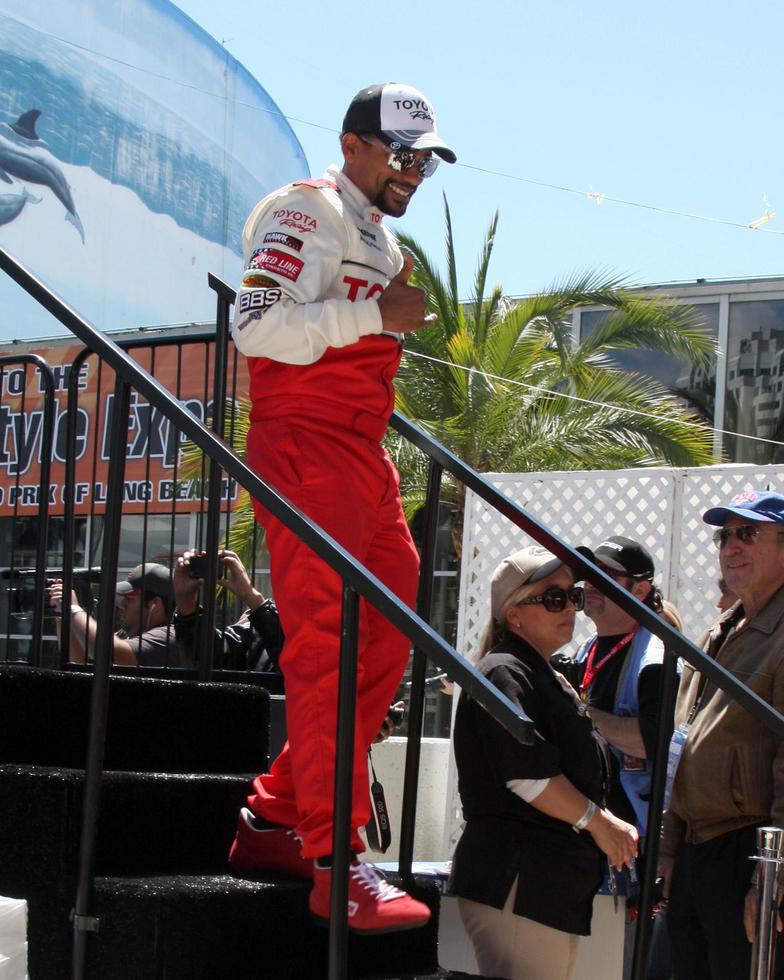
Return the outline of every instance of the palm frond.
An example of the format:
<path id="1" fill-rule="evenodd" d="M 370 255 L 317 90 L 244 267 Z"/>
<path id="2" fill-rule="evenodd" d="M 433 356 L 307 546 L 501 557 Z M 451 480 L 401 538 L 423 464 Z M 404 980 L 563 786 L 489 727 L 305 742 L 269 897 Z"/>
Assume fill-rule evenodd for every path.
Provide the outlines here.
<path id="1" fill-rule="evenodd" d="M 397 236 L 400 246 L 414 257 L 415 266 L 410 282 L 424 288 L 427 294 L 430 306 L 438 315 L 440 328 L 448 334 L 457 328 L 463 316 L 461 306 L 453 305 L 448 287 L 436 270 L 434 263 L 422 246 L 415 239 L 399 231 Z"/>

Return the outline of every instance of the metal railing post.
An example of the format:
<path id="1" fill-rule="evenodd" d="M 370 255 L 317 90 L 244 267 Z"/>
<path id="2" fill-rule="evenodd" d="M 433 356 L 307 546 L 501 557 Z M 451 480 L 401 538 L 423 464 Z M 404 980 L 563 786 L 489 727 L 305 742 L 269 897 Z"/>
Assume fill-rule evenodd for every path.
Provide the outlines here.
<path id="1" fill-rule="evenodd" d="M 72 980 L 82 980 L 86 975 L 89 935 L 98 931 L 98 919 L 91 911 L 92 906 L 95 858 L 108 713 L 109 686 L 113 655 L 114 603 L 119 549 L 130 400 L 130 386 L 118 376 L 116 381 L 112 425 L 112 445 L 115 451 L 109 472 L 101 569 L 101 600 L 98 616 L 85 774 L 83 812 L 77 878 L 77 893 L 72 917 L 74 934 L 73 965 Z"/>
<path id="2" fill-rule="evenodd" d="M 419 771 L 421 756 L 421 743 L 424 719 L 425 683 L 427 660 L 424 654 L 415 646 L 412 666 L 411 689 L 408 711 L 408 734 L 405 763 L 399 853 L 399 872 L 405 878 L 410 878 L 413 858 Z M 430 459 L 428 475 L 425 521 L 422 545 L 419 586 L 417 601 L 417 614 L 426 622 L 430 621 L 432 601 L 442 468 L 436 461 Z"/>
<path id="3" fill-rule="evenodd" d="M 220 533 L 222 467 L 212 458 L 209 464 L 206 532 L 205 549 L 209 558 L 204 585 L 205 596 L 209 598 L 204 604 L 204 611 L 201 618 L 199 634 L 201 650 L 198 659 L 198 679 L 205 682 L 211 679 L 213 667 L 215 642 L 217 564 L 213 557 L 217 556 Z M 219 438 L 223 439 L 225 424 L 226 367 L 229 330 L 229 304 L 222 295 L 218 293 L 216 317 L 216 338 L 214 348 L 214 372 L 212 406 L 212 429 Z"/>
<path id="4" fill-rule="evenodd" d="M 332 874 L 331 878 L 328 980 L 345 980 L 347 973 L 348 941 L 348 921 L 347 916 L 353 791 L 355 729 L 359 628 L 359 594 L 344 582 L 343 591 L 336 738 L 335 778 L 333 808 Z"/>
<path id="5" fill-rule="evenodd" d="M 775 950 L 777 934 L 778 899 L 780 872 L 783 863 L 782 852 L 784 845 L 784 830 L 776 827 L 762 827 L 757 829 L 757 854 L 750 859 L 758 862 L 756 888 L 756 915 L 755 938 L 752 949 L 752 960 L 749 980 L 773 980 L 775 965 Z"/>
<path id="6" fill-rule="evenodd" d="M 632 972 L 632 980 L 645 980 L 652 912 L 666 782 L 668 752 L 672 733 L 670 724 L 665 724 L 664 719 L 672 719 L 678 689 L 677 656 L 665 649 L 663 668 L 660 687 L 661 691 L 656 746 L 652 764 L 652 777 L 648 811 L 644 860 L 638 902 L 638 915 L 635 931 Z"/>
<path id="7" fill-rule="evenodd" d="M 38 530 L 39 534 L 36 550 L 37 567 L 35 576 L 32 662 L 36 666 L 42 666 L 43 620 L 46 606 L 45 602 L 46 572 L 48 547 L 50 478 L 54 431 L 54 416 L 55 382 L 52 370 L 42 359 L 36 358 L 42 386 L 45 390 L 43 426 L 41 442 L 41 459 L 39 473 Z"/>
<path id="8" fill-rule="evenodd" d="M 36 571 L 33 586 L 33 636 L 30 660 L 34 667 L 40 667 L 43 661 L 43 622 L 45 609 L 44 592 L 46 585 L 46 557 L 49 544 L 49 489 L 51 484 L 50 473 L 52 465 L 52 447 L 54 440 L 54 373 L 44 359 L 36 354 L 14 354 L 7 357 L 0 357 L 0 365 L 15 364 L 32 365 L 39 373 L 41 378 L 40 387 L 44 397 L 44 410 L 41 422 L 41 464 L 38 474 L 38 537 L 35 550 Z"/>
<path id="9" fill-rule="evenodd" d="M 41 432 L 38 506 L 38 535 L 36 547 L 36 572 L 34 580 L 34 588 L 31 663 L 35 666 L 42 666 L 43 621 L 45 610 L 45 587 L 48 541 L 50 476 L 54 430 L 55 379 L 51 367 L 38 355 L 24 354 L 0 357 L 0 365 L 19 363 L 35 367 L 40 375 L 40 385 L 44 398 L 44 406 Z"/>
<path id="10" fill-rule="evenodd" d="M 76 445 L 79 380 L 82 366 L 86 361 L 90 353 L 85 347 L 73 360 L 67 386 L 65 463 L 64 470 L 63 561 L 63 597 L 70 597 L 73 583 L 72 564 L 66 557 L 75 554 L 75 496 L 77 449 Z M 61 614 L 60 647 L 60 666 L 68 663 L 70 656 L 70 608 L 68 603 L 63 602 Z M 85 556 L 85 566 L 92 566 L 90 551 Z"/>

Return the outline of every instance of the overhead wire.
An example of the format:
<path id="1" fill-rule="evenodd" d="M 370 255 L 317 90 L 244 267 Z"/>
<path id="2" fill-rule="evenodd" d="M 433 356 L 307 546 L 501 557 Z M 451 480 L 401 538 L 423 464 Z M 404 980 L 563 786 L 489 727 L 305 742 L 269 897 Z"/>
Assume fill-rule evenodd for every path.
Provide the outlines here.
<path id="1" fill-rule="evenodd" d="M 403 357 L 412 356 L 467 373 L 479 375 L 488 379 L 569 400 L 601 409 L 612 409 L 621 410 L 625 413 L 660 421 L 663 417 L 654 413 L 590 399 L 554 389 L 535 385 L 515 379 L 508 378 L 476 368 L 441 359 L 405 348 Z M 713 433 L 784 447 L 784 442 L 762 437 L 745 434 L 735 431 L 707 425 L 707 423 L 687 420 L 678 420 L 678 424 L 703 430 L 707 428 Z"/>
<path id="2" fill-rule="evenodd" d="M 508 180 L 528 184 L 601 202 L 608 202 L 624 207 L 639 209 L 766 234 L 784 236 L 784 231 L 763 226 L 776 214 L 768 209 L 762 219 L 750 222 L 744 222 L 665 207 L 582 189 L 533 177 L 511 174 L 472 164 L 456 163 L 456 167 Z M 229 96 L 225 93 L 214 92 L 197 85 L 134 64 L 47 31 L 27 25 L 32 30 L 79 50 L 113 63 L 216 99 L 228 100 Z M 247 102 L 232 96 L 232 101 L 235 105 L 276 116 L 289 122 L 307 126 L 338 135 L 340 130 L 284 113 L 277 108 L 270 108 Z"/>
<path id="3" fill-rule="evenodd" d="M 457 163 L 458 167 L 487 175 L 543 187 L 560 192 L 664 214 L 781 236 L 784 231 L 764 227 L 757 222 L 747 223 L 659 206 L 584 190 L 531 177 L 505 173 L 476 165 Z M 217 99 L 229 99 L 225 93 L 216 93 L 173 77 L 147 69 L 38 28 L 30 28 L 71 47 L 108 61 Z M 501 382 L 601 408 L 618 408 L 613 405 L 503 377 L 478 369 L 445 361 L 411 350 L 405 352 L 407 356 L 414 356 Z M 255 111 L 259 111 L 280 117 L 290 123 L 294 122 L 324 131 L 339 134 L 335 128 L 281 112 L 278 108 L 269 108 L 234 98 L 235 104 Z M 784 442 L 762 437 L 749 435 L 710 425 L 712 433 L 783 447 Z M 661 419 L 656 414 L 624 407 L 626 413 L 653 419 Z M 704 423 L 682 420 L 680 424 L 697 428 L 706 428 Z"/>

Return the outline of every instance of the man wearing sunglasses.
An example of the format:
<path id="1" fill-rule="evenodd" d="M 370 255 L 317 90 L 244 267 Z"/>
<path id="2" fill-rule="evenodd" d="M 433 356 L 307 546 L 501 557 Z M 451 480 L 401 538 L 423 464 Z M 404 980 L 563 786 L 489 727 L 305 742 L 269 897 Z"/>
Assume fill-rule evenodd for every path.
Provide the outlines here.
<path id="1" fill-rule="evenodd" d="M 419 559 L 402 512 L 396 470 L 380 444 L 395 402 L 393 382 L 401 357 L 403 336 L 427 324 L 424 293 L 407 282 L 412 266 L 382 222 L 385 216 L 402 217 L 416 192 L 441 160 L 455 163 L 455 152 L 438 136 L 433 108 L 422 93 L 405 84 L 387 83 L 363 88 L 350 103 L 340 137 L 343 167 L 329 167 L 323 179 L 298 181 L 268 195 L 251 213 L 243 233 L 246 269 L 236 299 L 232 331 L 237 348 L 248 357 L 252 409 L 246 456 L 251 466 L 358 559 L 405 602 L 414 606 Z M 248 803 L 255 831 L 240 823 L 231 859 L 234 866 L 264 874 L 272 869 L 315 880 L 309 907 L 317 921 L 328 922 L 331 869 L 336 714 L 342 581 L 305 545 L 257 503 L 256 516 L 266 530 L 273 591 L 285 639 L 279 662 L 286 684 L 288 742 L 268 773 L 257 777 Z M 351 850 L 364 850 L 358 831 L 369 819 L 366 750 L 378 732 L 407 662 L 410 642 L 362 600 Z M 352 864 L 349 926 L 354 932 L 378 932 L 422 926 L 429 916 L 428 908 L 376 879 L 369 865 Z"/>
<path id="2" fill-rule="evenodd" d="M 658 637 L 638 625 L 635 619 L 608 599 L 594 586 L 586 582 L 584 613 L 595 622 L 596 632 L 579 650 L 576 659 L 582 667 L 579 690 L 595 726 L 611 746 L 611 775 L 608 805 L 613 812 L 637 826 L 641 838 L 645 836 L 651 775 L 650 761 L 655 752 L 660 702 L 660 686 L 664 649 Z M 603 541 L 594 551 L 595 560 L 601 569 L 640 601 L 655 609 L 661 597 L 653 584 L 655 568 L 651 554 L 643 545 L 626 537 L 614 536 Z"/>
<path id="3" fill-rule="evenodd" d="M 730 980 L 748 976 L 755 928 L 756 892 L 752 882 L 754 864 L 748 857 L 756 852 L 755 829 L 764 825 L 784 826 L 784 747 L 779 739 L 714 684 L 685 663 L 678 696 L 673 741 L 681 752 L 673 781 L 667 780 L 671 795 L 664 822 L 659 865 L 669 893 L 668 918 L 676 980 Z M 703 649 L 780 713 L 784 713 L 784 496 L 776 492 L 751 490 L 736 495 L 728 505 L 707 509 L 702 520 L 718 528 L 714 535 L 722 578 L 741 601 L 725 612 L 703 639 Z M 784 977 L 784 948 L 778 941 L 775 977 Z"/>

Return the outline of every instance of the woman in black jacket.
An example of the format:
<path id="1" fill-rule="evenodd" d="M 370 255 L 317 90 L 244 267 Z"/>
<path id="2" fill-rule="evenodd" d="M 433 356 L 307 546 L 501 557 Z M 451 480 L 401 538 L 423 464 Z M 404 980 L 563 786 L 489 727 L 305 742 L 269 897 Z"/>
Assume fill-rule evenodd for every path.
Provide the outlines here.
<path id="1" fill-rule="evenodd" d="M 543 548 L 532 545 L 505 559 L 494 572 L 491 588 L 492 615 L 477 668 L 512 701 L 520 705 L 535 726 L 533 745 L 522 745 L 465 693 L 460 696 L 453 739 L 465 825 L 453 859 L 452 892 L 458 896 L 461 916 L 473 943 L 481 975 L 508 980 L 567 980 L 572 974 L 579 936 L 589 934 L 593 899 L 608 861 L 613 867 L 631 866 L 637 851 L 637 829 L 602 808 L 604 775 L 603 746 L 573 689 L 547 663 L 552 654 L 572 639 L 576 611 L 583 606 L 582 590 L 575 587 L 572 572 Z"/>

